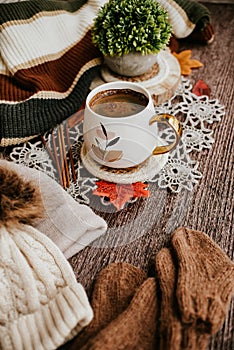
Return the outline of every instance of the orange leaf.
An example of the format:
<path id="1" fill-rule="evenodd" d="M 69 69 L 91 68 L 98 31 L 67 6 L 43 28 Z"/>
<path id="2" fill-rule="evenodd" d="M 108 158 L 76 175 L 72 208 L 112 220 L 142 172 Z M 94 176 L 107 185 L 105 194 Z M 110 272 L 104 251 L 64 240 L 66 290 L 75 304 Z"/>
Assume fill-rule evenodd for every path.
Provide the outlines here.
<path id="1" fill-rule="evenodd" d="M 203 65 L 200 61 L 193 59 L 190 58 L 191 56 L 192 51 L 190 50 L 185 50 L 178 53 L 173 52 L 172 54 L 176 57 L 179 62 L 181 70 L 181 74 L 184 75 L 188 75 L 192 72 L 192 68 L 198 68 L 203 66 Z"/>
<path id="2" fill-rule="evenodd" d="M 134 195 L 135 199 L 137 197 L 149 197 L 149 191 L 145 188 L 149 185 L 148 184 L 140 182 L 137 182 L 133 184 L 132 185 L 134 189 Z"/>
<path id="3" fill-rule="evenodd" d="M 119 210 L 123 208 L 126 203 L 131 199 L 133 198 L 144 197 L 149 197 L 149 192 L 146 188 L 148 185 L 144 183 L 140 182 L 139 182 L 132 184 L 116 184 L 104 181 L 105 180 L 101 180 L 96 182 L 97 187 L 98 188 L 93 191 L 93 194 L 109 198 L 111 203 Z"/>

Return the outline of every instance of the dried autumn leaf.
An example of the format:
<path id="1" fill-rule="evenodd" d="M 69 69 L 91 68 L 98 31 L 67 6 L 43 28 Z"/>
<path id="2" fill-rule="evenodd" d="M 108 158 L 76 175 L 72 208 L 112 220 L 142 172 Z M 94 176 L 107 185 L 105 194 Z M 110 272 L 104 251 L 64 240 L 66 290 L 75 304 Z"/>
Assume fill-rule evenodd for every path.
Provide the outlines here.
<path id="1" fill-rule="evenodd" d="M 134 195 L 135 199 L 137 197 L 149 197 L 149 192 L 146 188 L 148 187 L 148 184 L 140 182 L 135 182 L 137 183 L 132 184 L 134 188 Z"/>
<path id="2" fill-rule="evenodd" d="M 202 96 L 206 95 L 206 96 L 210 97 L 210 95 L 211 91 L 209 86 L 202 80 L 198 80 L 195 84 L 192 90 L 193 93 L 198 96 Z"/>
<path id="3" fill-rule="evenodd" d="M 122 209 L 127 202 L 132 198 L 134 197 L 134 190 L 132 186 L 133 185 L 125 185 L 117 184 L 116 187 L 116 198 L 110 202 L 119 210 Z"/>
<path id="4" fill-rule="evenodd" d="M 116 184 L 104 181 L 105 180 L 101 180 L 96 182 L 97 187 L 98 188 L 93 191 L 93 194 L 109 198 L 111 203 L 119 210 L 123 208 L 126 203 L 131 199 L 133 198 L 144 197 L 149 197 L 149 192 L 146 188 L 148 185 L 144 183 L 140 182 L 139 182 L 132 184 Z"/>
<path id="5" fill-rule="evenodd" d="M 192 51 L 190 50 L 185 50 L 178 53 L 173 52 L 172 54 L 176 57 L 179 62 L 181 70 L 181 74 L 184 75 L 188 75 L 192 72 L 192 68 L 199 68 L 203 66 L 203 64 L 199 61 L 191 58 Z"/>
<path id="6" fill-rule="evenodd" d="M 103 180 L 100 180 L 96 182 L 97 187 L 94 191 L 93 189 L 93 194 L 102 197 L 106 197 L 114 199 L 116 198 L 115 192 L 116 194 L 116 184 L 114 183 L 107 182 Z"/>

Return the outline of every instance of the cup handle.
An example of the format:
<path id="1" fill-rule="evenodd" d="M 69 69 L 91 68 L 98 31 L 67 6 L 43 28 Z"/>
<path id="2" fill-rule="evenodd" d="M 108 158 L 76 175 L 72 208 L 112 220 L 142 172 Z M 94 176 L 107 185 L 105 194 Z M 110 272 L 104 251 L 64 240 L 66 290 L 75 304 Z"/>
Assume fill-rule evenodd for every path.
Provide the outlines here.
<path id="1" fill-rule="evenodd" d="M 156 122 L 162 122 L 167 124 L 174 130 L 176 137 L 175 141 L 171 144 L 163 146 L 158 146 L 153 150 L 152 154 L 155 155 L 163 154 L 168 152 L 175 148 L 179 142 L 182 135 L 182 126 L 178 119 L 175 116 L 167 114 L 159 114 L 161 115 L 156 115 L 151 118 L 149 122 L 149 126 L 150 125 Z"/>

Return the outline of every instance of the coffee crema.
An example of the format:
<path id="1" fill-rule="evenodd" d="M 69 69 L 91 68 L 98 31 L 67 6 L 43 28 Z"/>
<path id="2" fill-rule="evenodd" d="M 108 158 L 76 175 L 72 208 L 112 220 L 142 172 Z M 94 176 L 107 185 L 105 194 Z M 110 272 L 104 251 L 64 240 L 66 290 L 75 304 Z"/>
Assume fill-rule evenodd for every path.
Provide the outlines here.
<path id="1" fill-rule="evenodd" d="M 149 101 L 147 97 L 142 93 L 129 89 L 112 89 L 108 90 L 105 90 L 98 93 L 92 98 L 89 104 L 91 109 L 96 113 L 103 116 L 115 118 L 118 118 L 130 116 L 136 114 L 140 112 L 147 106 Z"/>

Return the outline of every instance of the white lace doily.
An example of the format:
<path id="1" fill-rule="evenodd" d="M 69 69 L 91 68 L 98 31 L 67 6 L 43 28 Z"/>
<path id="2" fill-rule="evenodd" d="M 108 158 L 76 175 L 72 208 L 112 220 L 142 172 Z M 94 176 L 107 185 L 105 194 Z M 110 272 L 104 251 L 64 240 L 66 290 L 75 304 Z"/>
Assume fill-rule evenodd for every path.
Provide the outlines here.
<path id="1" fill-rule="evenodd" d="M 188 79 L 182 77 L 181 81 L 173 97 L 163 104 L 155 108 L 156 113 L 167 113 L 177 116 L 181 121 L 183 128 L 183 135 L 181 141 L 174 151 L 169 154 L 167 162 L 163 168 L 149 180 L 160 188 L 167 188 L 174 192 L 179 192 L 185 189 L 191 191 L 198 182 L 202 175 L 200 171 L 198 162 L 192 159 L 193 152 L 198 152 L 204 149 L 210 149 L 214 142 L 213 135 L 213 131 L 208 129 L 209 124 L 220 121 L 225 112 L 224 108 L 217 99 L 210 99 L 206 96 L 197 96 L 192 93 L 192 85 Z M 80 157 L 81 147 L 83 143 L 83 136 L 82 134 L 83 124 L 81 120 L 77 125 L 69 129 L 69 137 L 76 170 L 76 182 L 71 181 L 70 186 L 66 189 L 79 203 L 89 204 L 92 193 L 96 186 L 97 178 L 90 174 L 84 167 Z M 51 142 L 52 144 L 51 135 L 49 132 L 45 137 L 48 147 L 45 147 L 41 141 L 35 142 L 28 142 L 20 146 L 13 148 L 10 157 L 14 162 L 38 169 L 46 173 L 58 182 L 58 174 L 56 168 L 48 150 L 52 149 Z M 162 137 L 171 143 L 173 135 L 169 128 L 162 131 Z M 106 205 L 109 203 L 103 199 L 99 199 Z M 56 129 L 53 134 L 56 136 Z"/>

